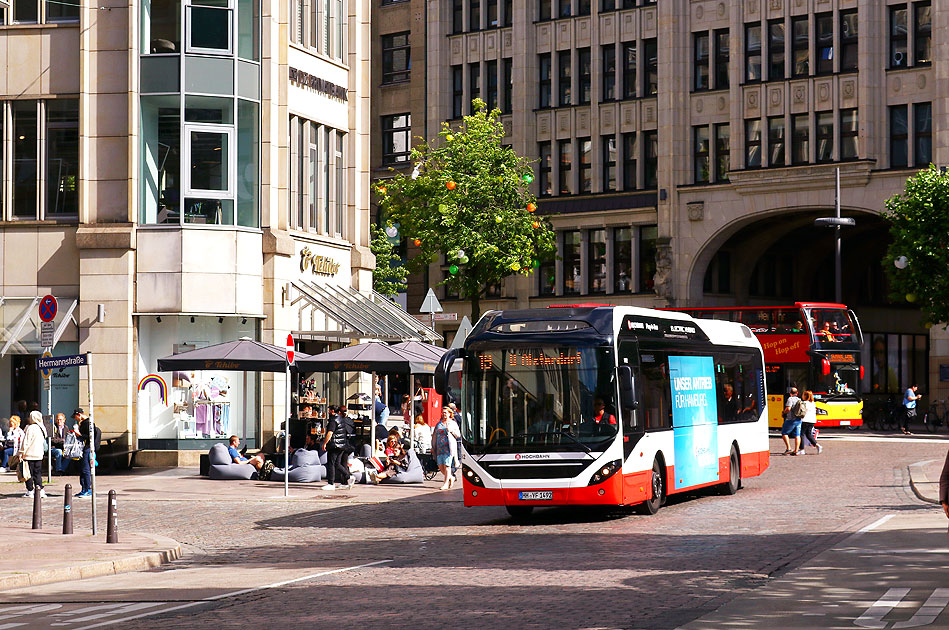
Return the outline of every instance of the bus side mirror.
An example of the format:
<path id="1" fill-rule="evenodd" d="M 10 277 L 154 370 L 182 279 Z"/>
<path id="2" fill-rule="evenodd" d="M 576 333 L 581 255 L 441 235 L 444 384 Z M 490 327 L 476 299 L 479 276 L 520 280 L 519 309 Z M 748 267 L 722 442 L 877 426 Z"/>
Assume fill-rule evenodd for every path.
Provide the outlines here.
<path id="1" fill-rule="evenodd" d="M 627 365 L 623 365 L 618 367 L 618 381 L 620 393 L 620 401 L 622 409 L 634 409 L 638 408 L 638 403 L 636 400 L 633 376 L 631 367 Z"/>
<path id="2" fill-rule="evenodd" d="M 438 364 L 434 373 L 434 388 L 439 395 L 445 396 L 448 391 L 448 379 L 452 365 L 457 358 L 464 358 L 464 350 L 459 348 L 449 350 L 443 355 Z"/>

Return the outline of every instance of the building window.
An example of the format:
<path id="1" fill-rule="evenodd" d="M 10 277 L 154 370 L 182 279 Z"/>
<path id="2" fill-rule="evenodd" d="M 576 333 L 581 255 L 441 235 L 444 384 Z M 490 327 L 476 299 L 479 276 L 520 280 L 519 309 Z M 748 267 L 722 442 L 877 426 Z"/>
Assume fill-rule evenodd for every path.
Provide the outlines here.
<path id="1" fill-rule="evenodd" d="M 504 0 L 503 5 L 503 26 L 508 27 L 512 26 L 513 20 L 513 0 Z"/>
<path id="2" fill-rule="evenodd" d="M 890 130 L 890 166 L 895 168 L 898 167 L 905 167 L 909 165 L 908 154 L 908 134 L 907 105 L 889 106 Z"/>
<path id="3" fill-rule="evenodd" d="M 791 116 L 792 134 L 792 154 L 791 159 L 793 165 L 803 164 L 809 162 L 809 136 L 810 132 L 809 115 L 805 113 Z"/>
<path id="4" fill-rule="evenodd" d="M 38 142 L 38 102 L 34 100 L 22 100 L 11 102 L 13 129 L 13 151 L 12 155 L 13 169 L 13 216 L 19 218 L 36 219 L 38 215 L 38 190 L 37 186 L 39 149 Z"/>
<path id="5" fill-rule="evenodd" d="M 601 0 L 600 7 L 600 12 L 604 12 L 613 11 L 616 9 L 616 0 Z"/>
<path id="6" fill-rule="evenodd" d="M 549 259 L 540 263 L 536 273 L 538 281 L 538 295 L 543 296 L 553 296 L 556 292 L 556 259 Z"/>
<path id="7" fill-rule="evenodd" d="M 579 168 L 579 182 L 580 186 L 579 193 L 588 193 L 592 192 L 592 142 L 590 138 L 578 138 L 578 145 L 580 153 Z"/>
<path id="8" fill-rule="evenodd" d="M 79 12 L 80 6 L 78 2 L 57 2 L 53 0 L 45 0 L 45 21 L 48 23 L 79 22 Z"/>
<path id="9" fill-rule="evenodd" d="M 406 113 L 388 116 L 383 116 L 382 121 L 383 145 L 383 164 L 389 165 L 407 162 L 410 156 L 411 142 L 411 113 Z"/>
<path id="10" fill-rule="evenodd" d="M 607 229 L 594 229 L 588 231 L 587 252 L 587 265 L 588 293 L 605 293 L 607 289 Z"/>
<path id="11" fill-rule="evenodd" d="M 78 192 L 79 158 L 79 99 L 58 99 L 46 101 L 46 202 L 45 211 L 46 215 L 66 215 L 77 216 L 79 203 Z"/>
<path id="12" fill-rule="evenodd" d="M 745 120 L 745 168 L 760 168 L 762 164 L 761 161 L 761 144 L 762 140 L 761 129 L 761 121 L 758 119 Z"/>
<path id="13" fill-rule="evenodd" d="M 907 38 L 908 30 L 907 20 L 908 14 L 907 8 L 905 6 L 889 6 L 889 12 L 890 40 L 889 44 L 890 50 L 890 61 L 889 66 L 891 69 L 898 68 L 905 68 L 908 64 Z"/>
<path id="14" fill-rule="evenodd" d="M 638 291 L 641 293 L 654 292 L 654 277 L 657 271 L 656 258 L 657 252 L 658 230 L 658 226 L 644 226 L 639 228 L 639 243 L 638 254 L 639 282 Z"/>
<path id="15" fill-rule="evenodd" d="M 761 29 L 760 24 L 745 24 L 745 80 L 749 82 L 756 82 L 761 80 L 762 50 Z"/>
<path id="16" fill-rule="evenodd" d="M 591 11 L 591 0 L 578 0 L 578 4 L 577 15 L 589 15 Z"/>
<path id="17" fill-rule="evenodd" d="M 603 83 L 602 86 L 602 101 L 611 101 L 615 99 L 615 83 L 616 71 L 615 48 L 613 44 L 601 46 L 602 72 Z"/>
<path id="18" fill-rule="evenodd" d="M 0 9 L 0 25 L 7 24 L 28 24 L 49 23 L 78 22 L 80 3 L 69 3 L 52 0 L 13 0 L 11 9 Z M 42 20 L 40 14 L 41 4 L 43 9 Z M 8 16 L 12 18 L 8 23 L 7 19 Z"/>
<path id="19" fill-rule="evenodd" d="M 715 31 L 715 89 L 724 89 L 728 88 L 730 83 L 729 78 L 730 44 L 728 29 L 723 29 Z"/>
<path id="20" fill-rule="evenodd" d="M 602 192 L 610 192 L 616 190 L 616 137 L 612 135 L 601 137 L 602 157 Z"/>
<path id="21" fill-rule="evenodd" d="M 452 119 L 460 119 L 463 115 L 464 94 L 463 67 L 462 65 L 451 66 L 452 80 Z"/>
<path id="22" fill-rule="evenodd" d="M 571 16 L 571 0 L 558 0 L 558 15 L 560 18 L 569 17 Z"/>
<path id="23" fill-rule="evenodd" d="M 723 250 L 719 250 L 713 257 L 706 270 L 703 282 L 703 292 L 707 294 L 717 293 L 720 294 L 726 294 L 730 293 L 730 252 Z"/>
<path id="24" fill-rule="evenodd" d="M 463 0 L 452 0 L 452 33 L 457 34 L 464 32 L 463 21 L 464 9 L 463 4 Z"/>
<path id="25" fill-rule="evenodd" d="M 474 100 L 480 98 L 481 92 L 481 81 L 480 64 L 479 62 L 469 63 L 469 113 L 473 116 L 475 112 L 474 107 Z"/>
<path id="26" fill-rule="evenodd" d="M 768 56 L 769 60 L 768 75 L 768 81 L 785 79 L 785 25 L 783 19 L 778 20 L 773 20 L 768 22 Z"/>
<path id="27" fill-rule="evenodd" d="M 409 31 L 382 36 L 382 84 L 388 84 L 408 81 L 410 77 L 410 58 Z"/>
<path id="28" fill-rule="evenodd" d="M 591 77 L 592 67 L 591 52 L 590 48 L 582 48 L 577 50 L 578 60 L 578 78 L 579 100 L 580 104 L 589 104 L 591 100 Z"/>
<path id="29" fill-rule="evenodd" d="M 913 105 L 914 119 L 914 162 L 917 167 L 928 167 L 932 161 L 932 103 L 917 103 Z"/>
<path id="30" fill-rule="evenodd" d="M 498 105 L 498 68 L 496 60 L 485 61 L 487 76 L 487 86 L 486 103 L 488 111 L 494 110 Z"/>
<path id="31" fill-rule="evenodd" d="M 644 187 L 649 188 L 656 188 L 658 184 L 658 131 L 643 131 L 641 136 L 643 147 L 644 172 L 643 183 Z"/>
<path id="32" fill-rule="evenodd" d="M 709 133 L 708 126 L 699 126 L 693 127 L 693 179 L 695 184 L 705 183 L 709 183 L 709 162 L 710 158 L 709 139 Z"/>
<path id="33" fill-rule="evenodd" d="M 551 0 L 539 0 L 538 5 L 538 21 L 548 20 L 552 18 L 551 11 Z"/>
<path id="34" fill-rule="evenodd" d="M 785 166 L 785 126 L 783 117 L 768 118 L 769 166 L 780 167 Z"/>
<path id="35" fill-rule="evenodd" d="M 841 49 L 840 64 L 840 72 L 853 71 L 857 69 L 858 59 L 858 14 L 856 10 L 840 11 L 840 45 Z"/>
<path id="36" fill-rule="evenodd" d="M 542 109 L 551 107 L 551 56 L 547 54 L 538 55 L 539 86 L 538 87 L 539 103 L 538 107 Z"/>
<path id="37" fill-rule="evenodd" d="M 809 24 L 807 15 L 792 18 L 792 73 L 792 77 L 804 77 L 809 75 Z"/>
<path id="38" fill-rule="evenodd" d="M 834 68 L 834 48 L 833 13 L 824 13 L 816 15 L 815 20 L 816 40 L 817 62 L 817 74 L 829 74 L 833 72 Z"/>
<path id="39" fill-rule="evenodd" d="M 571 104 L 571 51 L 567 50 L 558 52 L 558 80 L 559 98 L 558 102 L 559 106 L 566 106 Z"/>
<path id="40" fill-rule="evenodd" d="M 498 28 L 498 0 L 486 0 L 486 9 L 487 29 Z"/>
<path id="41" fill-rule="evenodd" d="M 697 91 L 709 89 L 710 85 L 709 68 L 710 64 L 709 51 L 709 36 L 707 32 L 693 33 L 693 90 Z"/>
<path id="42" fill-rule="evenodd" d="M 335 201 L 336 211 L 335 224 L 332 232 L 338 235 L 342 235 L 344 231 L 344 220 L 347 203 L 347 199 L 345 187 L 345 178 L 346 166 L 344 154 L 344 149 L 346 134 L 340 131 L 336 133 L 335 143 L 334 164 L 336 177 L 335 188 Z"/>
<path id="43" fill-rule="evenodd" d="M 623 133 L 623 190 L 629 191 L 637 189 L 637 165 L 636 136 L 635 132 Z"/>
<path id="44" fill-rule="evenodd" d="M 481 21 L 480 0 L 468 0 L 469 4 L 469 31 L 477 31 L 481 30 Z"/>
<path id="45" fill-rule="evenodd" d="M 858 116 L 857 109 L 848 109 L 844 110 L 840 110 L 840 124 L 839 139 L 840 149 L 840 160 L 847 160 L 858 159 L 859 155 L 858 140 Z"/>
<path id="46" fill-rule="evenodd" d="M 656 38 L 643 40 L 644 64 L 644 86 L 643 95 L 648 96 L 657 94 L 658 90 L 658 51 Z"/>
<path id="47" fill-rule="evenodd" d="M 815 158 L 818 163 L 828 162 L 833 159 L 834 129 L 834 119 L 833 112 L 820 112 L 816 114 L 816 154 Z"/>
<path id="48" fill-rule="evenodd" d="M 508 114 L 512 112 L 513 75 L 512 70 L 512 58 L 505 58 L 503 61 L 503 91 L 502 104 L 501 108 L 503 113 Z"/>
<path id="49" fill-rule="evenodd" d="M 930 64 L 932 60 L 931 53 L 932 41 L 931 34 L 932 28 L 931 7 L 930 2 L 920 2 L 914 4 L 914 41 L 915 65 L 921 65 Z"/>
<path id="50" fill-rule="evenodd" d="M 623 99 L 634 98 L 636 94 L 637 53 L 636 42 L 628 42 L 623 44 L 622 72 L 623 74 Z"/>
<path id="51" fill-rule="evenodd" d="M 617 293 L 627 293 L 633 291 L 632 280 L 632 229 L 628 227 L 613 228 L 612 283 L 613 291 Z"/>
<path id="52" fill-rule="evenodd" d="M 569 195 L 573 193 L 571 165 L 572 161 L 572 140 L 559 140 L 558 145 L 559 177 L 559 185 L 558 189 L 560 195 Z"/>
<path id="53" fill-rule="evenodd" d="M 715 159 L 716 168 L 715 175 L 716 182 L 724 182 L 728 181 L 728 172 L 730 169 L 730 128 L 729 123 L 721 123 L 713 126 L 714 132 L 716 154 Z"/>
<path id="54" fill-rule="evenodd" d="M 551 175 L 552 167 L 551 142 L 544 142 L 538 144 L 539 162 L 539 195 L 543 197 L 552 195 Z"/>
<path id="55" fill-rule="evenodd" d="M 581 254 L 581 234 L 579 230 L 569 230 L 563 232 L 563 246 L 562 250 L 563 266 L 563 282 L 562 293 L 565 295 L 572 295 L 579 294 L 581 290 L 582 279 Z"/>

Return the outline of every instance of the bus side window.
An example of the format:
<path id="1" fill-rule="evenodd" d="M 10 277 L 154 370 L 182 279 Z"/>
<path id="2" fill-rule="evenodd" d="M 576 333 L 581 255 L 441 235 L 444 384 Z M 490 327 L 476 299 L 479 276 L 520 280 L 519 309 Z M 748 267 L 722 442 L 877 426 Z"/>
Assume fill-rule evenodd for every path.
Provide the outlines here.
<path id="1" fill-rule="evenodd" d="M 644 351 L 641 356 L 642 368 L 640 381 L 642 382 L 643 400 L 641 407 L 645 416 L 645 426 L 646 430 L 672 427 L 671 393 L 666 356 L 662 353 Z"/>

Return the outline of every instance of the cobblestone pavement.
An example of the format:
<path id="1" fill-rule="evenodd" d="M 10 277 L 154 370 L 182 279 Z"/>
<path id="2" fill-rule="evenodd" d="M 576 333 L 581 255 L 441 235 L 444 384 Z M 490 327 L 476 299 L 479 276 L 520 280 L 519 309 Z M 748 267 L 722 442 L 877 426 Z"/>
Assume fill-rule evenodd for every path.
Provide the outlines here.
<path id="1" fill-rule="evenodd" d="M 514 525 L 502 508 L 464 508 L 458 492 L 419 495 L 379 504 L 341 504 L 345 497 L 307 502 L 126 501 L 121 526 L 127 531 L 155 532 L 181 542 L 186 557 L 159 570 L 101 582 L 102 597 L 132 603 L 160 599 L 167 612 L 136 619 L 137 609 L 122 609 L 122 627 L 176 629 L 314 625 L 348 627 L 365 622 L 415 628 L 471 627 L 568 628 L 675 628 L 713 610 L 737 596 L 769 582 L 885 514 L 918 508 L 920 501 L 908 490 L 907 465 L 945 455 L 947 443 L 897 441 L 855 442 L 828 438 L 822 456 L 776 457 L 763 477 L 745 480 L 743 489 L 732 498 L 706 493 L 674 498 L 655 516 L 645 517 L 621 510 L 603 511 L 557 508 L 536 511 L 531 523 Z M 381 561 L 385 562 L 230 596 L 225 575 L 254 575 L 253 585 L 261 587 L 288 579 Z M 780 441 L 772 439 L 772 453 L 781 452 Z M 193 603 L 213 593 L 217 601 Z"/>

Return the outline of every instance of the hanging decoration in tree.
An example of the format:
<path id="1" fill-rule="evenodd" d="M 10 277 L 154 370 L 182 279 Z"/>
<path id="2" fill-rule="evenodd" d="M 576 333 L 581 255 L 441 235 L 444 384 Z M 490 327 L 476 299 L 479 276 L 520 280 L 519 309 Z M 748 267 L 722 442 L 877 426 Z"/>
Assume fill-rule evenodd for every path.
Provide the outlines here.
<path id="1" fill-rule="evenodd" d="M 520 270 L 520 264 L 517 262 L 513 262 L 510 267 L 513 271 L 517 271 Z"/>
<path id="2" fill-rule="evenodd" d="M 527 204 L 527 211 L 530 213 L 534 213 L 536 210 L 536 205 L 532 202 Z"/>
<path id="3" fill-rule="evenodd" d="M 533 177 L 532 173 L 525 173 L 523 177 L 523 181 L 528 184 L 532 183 L 533 179 Z"/>
<path id="4" fill-rule="evenodd" d="M 398 228 L 393 225 L 388 225 L 385 230 L 386 235 L 391 238 L 395 238 L 398 234 Z"/>
<path id="5" fill-rule="evenodd" d="M 422 242 L 421 240 L 416 238 L 414 241 L 414 245 L 417 247 L 421 246 Z"/>
<path id="6" fill-rule="evenodd" d="M 459 270 L 459 269 L 458 265 L 452 264 L 449 268 L 449 272 L 453 275 L 457 274 Z"/>
<path id="7" fill-rule="evenodd" d="M 456 182 L 449 180 L 446 184 L 446 188 L 449 190 L 454 190 L 456 187 Z"/>
<path id="8" fill-rule="evenodd" d="M 538 221 L 534 221 L 532 224 L 533 228 L 537 229 L 540 227 L 540 223 Z"/>

